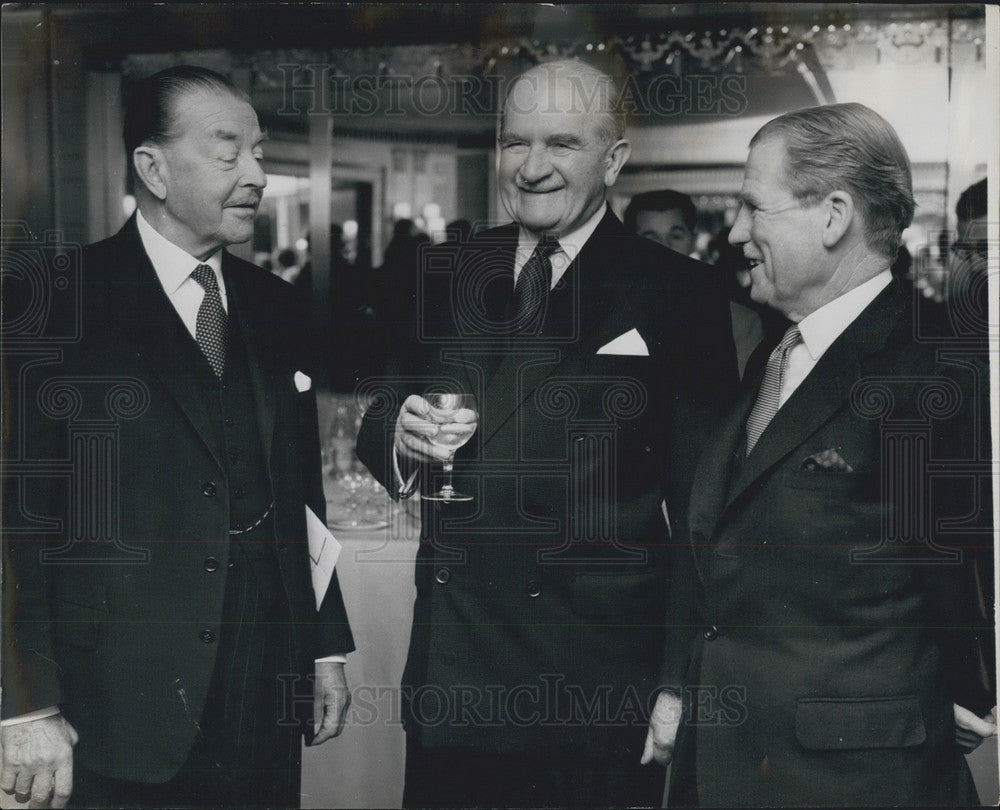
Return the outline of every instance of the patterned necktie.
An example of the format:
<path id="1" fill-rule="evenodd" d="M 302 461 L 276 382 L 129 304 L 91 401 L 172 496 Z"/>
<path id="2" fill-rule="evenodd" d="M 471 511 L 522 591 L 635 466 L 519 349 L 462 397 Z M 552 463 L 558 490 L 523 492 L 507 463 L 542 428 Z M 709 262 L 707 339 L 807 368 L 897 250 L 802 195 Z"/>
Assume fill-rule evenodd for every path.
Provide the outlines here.
<path id="1" fill-rule="evenodd" d="M 514 331 L 519 332 L 529 331 L 537 329 L 537 317 L 543 301 L 551 286 L 552 270 L 550 256 L 559 249 L 558 241 L 549 237 L 542 237 L 531 256 L 521 269 L 514 287 L 515 309 Z"/>
<path id="2" fill-rule="evenodd" d="M 756 401 L 746 423 L 746 454 L 748 456 L 763 432 L 778 410 L 783 381 L 789 353 L 794 346 L 801 342 L 802 338 L 797 326 L 793 325 L 786 332 L 781 341 L 770 354 Z"/>
<path id="3" fill-rule="evenodd" d="M 211 365 L 217 377 L 221 378 L 224 371 L 228 337 L 228 316 L 222 305 L 220 293 L 215 274 L 208 264 L 199 264 L 190 276 L 204 289 L 205 293 L 197 314 L 196 329 L 196 340 L 201 350 Z"/>

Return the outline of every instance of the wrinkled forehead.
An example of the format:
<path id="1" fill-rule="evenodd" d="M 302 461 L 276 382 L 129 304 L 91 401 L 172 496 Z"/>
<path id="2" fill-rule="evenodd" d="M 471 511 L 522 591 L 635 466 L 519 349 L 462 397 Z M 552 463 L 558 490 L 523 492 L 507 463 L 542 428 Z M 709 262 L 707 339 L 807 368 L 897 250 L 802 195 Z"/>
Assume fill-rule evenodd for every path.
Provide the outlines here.
<path id="1" fill-rule="evenodd" d="M 505 115 L 519 115 L 550 114 L 588 116 L 605 114 L 612 108 L 613 100 L 610 96 L 612 90 L 610 82 L 600 80 L 594 75 L 577 73 L 561 68 L 547 69 L 543 67 L 530 70 L 514 80 L 506 99 Z"/>
<path id="2" fill-rule="evenodd" d="M 192 134 L 228 140 L 238 136 L 243 138 L 258 139 L 261 133 L 256 112 L 247 101 L 221 89 L 217 90 L 197 88 L 183 92 L 173 99 L 172 114 L 177 136 Z"/>

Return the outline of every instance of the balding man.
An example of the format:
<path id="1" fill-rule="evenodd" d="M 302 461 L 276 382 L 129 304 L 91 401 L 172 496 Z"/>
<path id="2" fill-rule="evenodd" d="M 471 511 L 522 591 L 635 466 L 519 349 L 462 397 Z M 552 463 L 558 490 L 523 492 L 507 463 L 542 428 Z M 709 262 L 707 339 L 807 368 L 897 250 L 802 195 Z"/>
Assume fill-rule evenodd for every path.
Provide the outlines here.
<path id="1" fill-rule="evenodd" d="M 694 261 L 626 232 L 605 201 L 630 152 L 621 120 L 614 112 L 615 88 L 608 76 L 579 62 L 562 61 L 531 68 L 509 88 L 499 138 L 499 191 L 515 223 L 425 254 L 420 356 L 409 366 L 410 392 L 448 377 L 478 397 L 479 421 L 473 439 L 457 453 L 454 489 L 473 496 L 471 503 L 424 503 L 422 542 L 416 565 L 417 601 L 403 693 L 408 752 L 404 804 L 411 806 L 658 806 L 662 798 L 663 770 L 641 766 L 648 714 L 659 680 L 670 569 L 671 529 L 682 532 L 692 458 L 728 384 L 737 378 L 724 298 Z M 396 498 L 407 495 L 411 469 L 422 474 L 425 493 L 441 484 L 431 465 L 447 455 L 429 440 L 437 430 L 422 396 L 368 410 L 357 453 Z"/>
<path id="2" fill-rule="evenodd" d="M 992 715 L 993 609 L 982 597 L 982 583 L 992 582 L 991 525 L 988 371 L 980 357 L 956 344 L 916 339 L 912 297 L 889 270 L 914 209 L 909 160 L 893 128 L 872 110 L 854 103 L 799 110 L 768 122 L 751 141 L 738 215 L 729 237 L 752 264 L 752 298 L 782 312 L 793 324 L 708 443 L 695 477 L 691 508 L 690 576 L 682 580 L 698 585 L 697 613 L 686 613 L 691 601 L 679 599 L 673 622 L 678 638 L 667 650 L 684 652 L 684 627 L 698 628 L 688 670 L 679 658 L 669 666 L 689 708 L 674 769 L 678 803 L 692 797 L 709 806 L 950 805 L 979 804 L 962 751 L 997 730 Z M 657 705 L 652 732 L 658 757 L 669 758 L 674 739 L 669 707 Z"/>

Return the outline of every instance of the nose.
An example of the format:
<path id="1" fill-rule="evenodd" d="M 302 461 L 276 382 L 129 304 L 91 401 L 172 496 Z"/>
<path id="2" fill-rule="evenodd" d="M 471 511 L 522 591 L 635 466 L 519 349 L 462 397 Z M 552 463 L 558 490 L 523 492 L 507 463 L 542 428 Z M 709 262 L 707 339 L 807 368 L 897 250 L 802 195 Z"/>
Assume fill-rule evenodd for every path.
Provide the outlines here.
<path id="1" fill-rule="evenodd" d="M 265 188 L 267 184 L 267 177 L 261 165 L 260 161 L 248 153 L 244 159 L 243 185 L 250 186 L 261 189 Z"/>
<path id="2" fill-rule="evenodd" d="M 746 205 L 741 205 L 736 218 L 731 228 L 728 238 L 729 244 L 738 247 L 750 241 L 749 227 L 750 219 L 750 215 L 747 209 Z"/>
<path id="3" fill-rule="evenodd" d="M 552 170 L 551 164 L 544 148 L 535 146 L 532 146 L 529 150 L 527 155 L 518 172 L 521 179 L 527 184 L 533 184 L 545 178 Z"/>

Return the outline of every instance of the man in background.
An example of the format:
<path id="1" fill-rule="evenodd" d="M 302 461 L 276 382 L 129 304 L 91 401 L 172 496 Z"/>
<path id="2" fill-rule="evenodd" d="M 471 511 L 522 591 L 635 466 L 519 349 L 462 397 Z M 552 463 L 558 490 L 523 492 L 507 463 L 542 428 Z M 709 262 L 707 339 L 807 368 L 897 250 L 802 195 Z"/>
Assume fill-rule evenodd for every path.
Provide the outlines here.
<path id="1" fill-rule="evenodd" d="M 634 196 L 627 207 L 624 216 L 625 227 L 630 231 L 660 244 L 684 255 L 691 255 L 694 248 L 697 212 L 693 202 L 689 195 L 676 191 L 667 189 L 644 192 Z"/>

